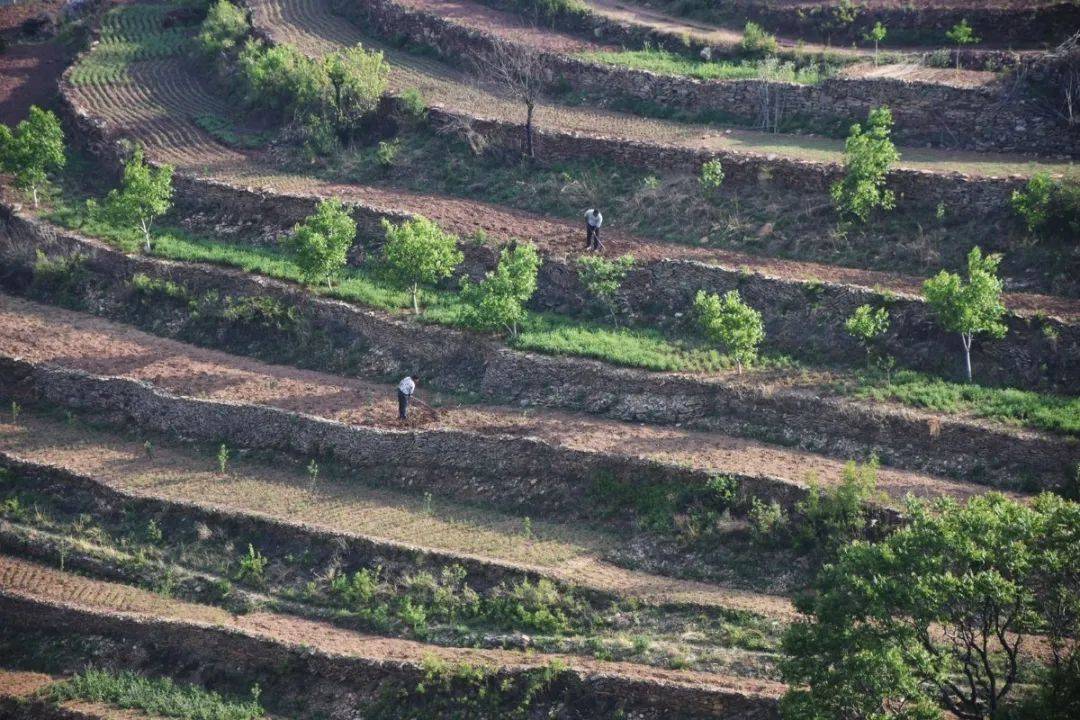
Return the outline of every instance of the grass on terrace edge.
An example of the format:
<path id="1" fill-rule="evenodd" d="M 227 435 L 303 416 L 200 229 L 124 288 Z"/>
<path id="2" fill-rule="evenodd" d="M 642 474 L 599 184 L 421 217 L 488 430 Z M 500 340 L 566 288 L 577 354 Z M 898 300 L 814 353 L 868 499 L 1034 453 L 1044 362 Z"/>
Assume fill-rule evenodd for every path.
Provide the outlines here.
<path id="1" fill-rule="evenodd" d="M 258 701 L 258 685 L 252 688 L 252 700 L 243 702 L 227 699 L 215 692 L 208 691 L 198 686 L 177 684 L 169 677 L 146 677 L 127 671 L 117 673 L 91 668 L 66 680 L 47 687 L 43 694 L 54 701 L 83 700 L 100 702 L 122 708 L 142 710 L 147 713 L 184 720 L 255 720 L 265 717 L 265 712 Z"/>
<path id="2" fill-rule="evenodd" d="M 891 401 L 950 414 L 964 413 L 1012 425 L 1080 436 L 1080 398 L 1014 389 L 961 384 L 903 369 L 887 378 L 876 372 L 852 368 L 834 386 L 836 392 L 879 401 Z M 691 339 L 672 339 L 652 328 L 622 328 L 586 319 L 529 311 L 517 338 L 506 340 L 511 347 L 549 354 L 592 358 L 623 366 L 663 372 L 716 372 L 734 367 L 734 360 Z M 287 253 L 273 248 L 215 242 L 169 228 L 156 231 L 152 254 L 168 259 L 219 264 L 299 284 L 302 275 Z M 312 292 L 382 310 L 403 313 L 411 306 L 409 294 L 380 278 L 377 270 L 349 267 L 342 272 L 333 288 L 311 287 Z M 87 217 L 81 204 L 59 200 L 48 218 L 59 224 L 104 239 L 129 252 L 137 252 L 141 243 L 136 233 Z M 457 293 L 444 290 L 426 290 L 421 321 L 465 328 L 464 305 Z M 800 371 L 799 363 L 785 356 L 762 356 L 755 369 Z"/>
<path id="3" fill-rule="evenodd" d="M 660 49 L 647 48 L 642 50 L 600 51 L 581 52 L 577 56 L 585 60 L 668 75 L 689 77 L 704 80 L 735 80 L 760 78 L 765 72 L 759 62 L 747 61 L 717 60 L 711 61 L 700 60 Z M 797 71 L 793 69 L 781 79 L 804 84 L 817 84 L 822 78 L 821 73 L 813 66 Z"/>

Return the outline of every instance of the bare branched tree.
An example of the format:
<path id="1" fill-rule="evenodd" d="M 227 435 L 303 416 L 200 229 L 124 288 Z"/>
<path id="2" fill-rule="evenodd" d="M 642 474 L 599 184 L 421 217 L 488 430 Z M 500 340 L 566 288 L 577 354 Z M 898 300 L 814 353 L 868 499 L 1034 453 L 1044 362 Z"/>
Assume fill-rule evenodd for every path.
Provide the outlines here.
<path id="1" fill-rule="evenodd" d="M 496 85 L 513 98 L 523 103 L 526 109 L 524 152 L 529 158 L 535 157 L 533 134 L 533 118 L 535 106 L 540 97 L 546 83 L 548 74 L 548 63 L 546 57 L 536 49 L 523 44 L 496 41 L 491 48 L 476 59 L 477 72 L 485 79 Z"/>

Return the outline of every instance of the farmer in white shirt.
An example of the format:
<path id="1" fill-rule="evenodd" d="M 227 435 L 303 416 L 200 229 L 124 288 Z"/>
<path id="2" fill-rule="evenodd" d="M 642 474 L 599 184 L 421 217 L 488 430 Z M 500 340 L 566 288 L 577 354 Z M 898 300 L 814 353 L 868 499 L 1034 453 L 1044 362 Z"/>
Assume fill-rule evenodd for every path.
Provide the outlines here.
<path id="1" fill-rule="evenodd" d="M 603 216 L 598 209 L 591 208 L 585 213 L 587 230 L 586 250 L 592 250 L 601 251 L 603 247 L 600 237 L 600 231 L 603 220 Z"/>
<path id="2" fill-rule="evenodd" d="M 409 402 L 415 391 L 416 387 L 416 383 L 420 380 L 420 376 L 407 376 L 402 379 L 398 385 L 397 393 L 398 397 L 399 420 L 406 421 Z"/>

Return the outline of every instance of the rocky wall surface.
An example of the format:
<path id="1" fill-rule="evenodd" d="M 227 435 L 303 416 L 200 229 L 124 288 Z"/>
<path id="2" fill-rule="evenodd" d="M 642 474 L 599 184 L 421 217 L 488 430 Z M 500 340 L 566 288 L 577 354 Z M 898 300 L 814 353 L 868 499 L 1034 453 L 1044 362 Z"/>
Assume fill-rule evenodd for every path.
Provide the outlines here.
<path id="1" fill-rule="evenodd" d="M 163 303 L 137 304 L 129 282 L 135 272 L 181 284 L 192 299 L 213 291 L 216 298 L 263 297 L 296 309 L 305 334 L 303 338 L 265 326 L 249 328 L 201 317 L 198 322 L 212 324 L 189 341 L 217 344 L 230 343 L 230 332 L 239 336 L 227 349 L 279 362 L 296 362 L 273 353 L 285 350 L 303 351 L 303 366 L 345 373 L 384 376 L 417 370 L 445 389 L 476 392 L 495 401 L 583 410 L 625 420 L 664 423 L 692 423 L 736 434 L 796 445 L 847 459 L 877 452 L 886 464 L 932 471 L 1008 487 L 1055 486 L 1067 480 L 1078 455 L 1076 439 L 839 397 L 821 396 L 810 390 L 764 388 L 753 382 L 632 370 L 577 358 L 559 358 L 513 350 L 478 335 L 444 327 L 416 324 L 336 301 L 313 297 L 295 286 L 215 267 L 168 262 L 148 257 L 125 256 L 100 244 L 14 215 L 0 241 L 0 254 L 7 271 L 0 280 L 9 292 L 35 294 L 34 257 L 39 249 L 49 257 L 79 256 L 80 282 L 64 291 L 89 310 L 168 335 L 178 334 L 190 320 L 186 301 L 171 310 Z M 523 462 L 522 473 L 547 472 L 561 462 L 558 458 L 530 453 L 521 459 L 503 458 L 502 462 Z M 473 458 L 449 448 L 435 457 L 417 456 L 422 474 L 427 461 L 471 469 Z M 378 431 L 370 438 L 390 453 L 397 453 L 396 438 Z M 569 478 L 594 462 L 585 456 L 567 460 Z M 317 453 L 318 445 L 300 444 L 292 449 Z M 308 439 L 298 434 L 294 442 L 323 442 L 318 435 Z M 506 456 L 505 444 L 491 447 L 498 456 Z M 545 502 L 543 488 L 537 488 L 536 502 Z M 511 466 L 501 466 L 502 475 L 514 476 Z M 517 438 L 523 449 L 535 441 Z"/>
<path id="2" fill-rule="evenodd" d="M 110 642 L 95 642 L 94 664 L 168 675 L 221 690 L 244 693 L 254 681 L 274 691 L 266 697 L 282 705 L 282 698 L 296 698 L 306 713 L 321 712 L 333 720 L 355 718 L 357 710 L 377 698 L 387 686 L 413 689 L 424 679 L 425 671 L 417 657 L 354 655 L 304 645 L 302 636 L 285 641 L 268 634 L 200 622 L 115 612 L 39 599 L 0 589 L 0 615 L 12 634 L 31 631 L 60 634 L 67 639 L 106 639 Z M 563 672 L 541 694 L 538 704 L 561 704 L 587 712 L 573 717 L 594 717 L 591 711 L 605 715 L 621 709 L 645 720 L 682 715 L 730 720 L 762 720 L 778 718 L 775 696 L 647 675 L 642 677 L 571 669 Z M 497 674 L 511 681 L 520 677 L 525 668 L 501 668 Z M 287 712 L 287 706 L 274 709 Z"/>

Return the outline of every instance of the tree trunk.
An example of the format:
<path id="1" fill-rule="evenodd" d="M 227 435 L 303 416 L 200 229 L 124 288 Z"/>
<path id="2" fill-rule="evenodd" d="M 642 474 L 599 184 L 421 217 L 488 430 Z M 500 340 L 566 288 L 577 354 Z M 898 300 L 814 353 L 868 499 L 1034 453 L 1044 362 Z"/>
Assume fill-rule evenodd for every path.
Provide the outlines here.
<path id="1" fill-rule="evenodd" d="M 151 242 L 149 226 L 145 219 L 140 221 L 141 228 L 144 234 L 144 238 L 145 252 L 151 252 Z"/>
<path id="2" fill-rule="evenodd" d="M 966 378 L 968 383 L 972 383 L 972 368 L 970 352 L 973 336 L 967 333 L 961 333 L 961 337 L 965 355 L 965 362 Z"/>
<path id="3" fill-rule="evenodd" d="M 37 186 L 35 184 L 31 187 L 33 202 L 35 209 L 39 207 L 39 202 Z"/>
<path id="4" fill-rule="evenodd" d="M 414 311 L 414 314 L 419 315 L 418 294 L 418 283 L 414 283 L 412 287 L 412 299 Z"/>
<path id="5" fill-rule="evenodd" d="M 526 137 L 526 154 L 530 159 L 535 158 L 533 140 L 533 130 L 532 125 L 533 121 L 534 105 L 532 102 L 527 102 L 526 105 L 527 109 L 527 113 L 525 129 Z"/>

